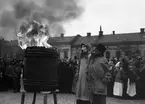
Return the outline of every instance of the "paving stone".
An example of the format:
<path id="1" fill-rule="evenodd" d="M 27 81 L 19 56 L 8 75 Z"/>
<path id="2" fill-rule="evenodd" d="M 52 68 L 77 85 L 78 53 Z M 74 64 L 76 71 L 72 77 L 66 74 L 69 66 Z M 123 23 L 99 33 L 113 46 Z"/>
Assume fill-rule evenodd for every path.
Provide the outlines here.
<path id="1" fill-rule="evenodd" d="M 4 92 L 0 92 L 0 104 L 20 104 L 21 100 L 21 93 Z M 107 104 L 145 104 L 145 100 L 124 100 L 111 97 L 107 97 Z M 73 94 L 57 94 L 57 100 L 58 104 L 75 104 L 75 95 Z M 25 104 L 32 104 L 33 97 L 33 93 L 26 93 L 25 102 Z M 43 94 L 37 94 L 36 99 L 36 104 L 43 104 Z M 52 94 L 48 94 L 48 104 L 54 104 L 53 97 L 53 95 Z"/>

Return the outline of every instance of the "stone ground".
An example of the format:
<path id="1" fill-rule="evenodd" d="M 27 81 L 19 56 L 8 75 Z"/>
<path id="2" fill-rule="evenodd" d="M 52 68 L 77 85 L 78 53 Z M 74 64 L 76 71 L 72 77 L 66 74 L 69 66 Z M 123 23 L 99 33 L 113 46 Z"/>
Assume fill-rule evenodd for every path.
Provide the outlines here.
<path id="1" fill-rule="evenodd" d="M 4 92 L 0 92 L 0 104 L 20 104 L 21 100 L 21 93 Z M 123 100 L 111 97 L 107 97 L 107 104 L 145 104 L 145 100 Z M 57 94 L 58 104 L 75 104 L 75 95 L 73 94 Z M 25 104 L 32 104 L 32 102 L 33 94 L 31 93 L 27 93 L 25 99 Z M 43 95 L 41 94 L 37 94 L 36 100 L 36 104 L 43 104 Z M 52 94 L 49 94 L 48 97 L 48 104 L 54 104 L 53 102 L 53 98 Z"/>

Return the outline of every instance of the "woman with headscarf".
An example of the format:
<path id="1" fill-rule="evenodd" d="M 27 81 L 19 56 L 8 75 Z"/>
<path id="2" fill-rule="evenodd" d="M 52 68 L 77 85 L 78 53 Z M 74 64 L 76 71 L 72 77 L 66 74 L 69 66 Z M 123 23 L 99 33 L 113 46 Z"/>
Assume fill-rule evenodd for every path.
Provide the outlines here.
<path id="1" fill-rule="evenodd" d="M 111 78 L 111 74 L 109 72 L 109 68 L 107 59 L 104 57 L 104 53 L 106 50 L 105 46 L 101 44 L 97 44 L 99 45 L 94 45 L 92 51 L 87 67 L 87 80 L 89 84 L 89 90 L 91 94 L 90 98 L 92 98 L 91 100 L 92 104 L 106 104 L 107 87 L 107 83 L 109 82 Z"/>
<path id="2" fill-rule="evenodd" d="M 122 76 L 123 70 L 122 65 L 122 61 L 121 60 L 116 64 L 114 72 L 115 79 L 113 89 L 113 95 L 117 97 L 122 97 L 123 95 L 123 81 Z"/>
<path id="3" fill-rule="evenodd" d="M 90 96 L 90 94 L 88 90 L 88 84 L 86 78 L 87 77 L 86 74 L 87 69 L 86 66 L 87 68 L 87 63 L 89 55 L 88 49 L 88 45 L 82 44 L 81 45 L 81 53 L 80 64 L 79 68 L 80 66 L 79 71 L 79 76 L 76 89 L 76 104 L 90 104 L 89 98 Z"/>
<path id="4" fill-rule="evenodd" d="M 136 88 L 136 83 L 138 79 L 139 81 L 139 77 L 135 70 L 136 70 L 136 68 L 133 61 L 131 59 L 129 62 L 128 78 L 127 89 L 127 94 L 131 97 L 135 97 L 136 93 L 137 95 Z"/>

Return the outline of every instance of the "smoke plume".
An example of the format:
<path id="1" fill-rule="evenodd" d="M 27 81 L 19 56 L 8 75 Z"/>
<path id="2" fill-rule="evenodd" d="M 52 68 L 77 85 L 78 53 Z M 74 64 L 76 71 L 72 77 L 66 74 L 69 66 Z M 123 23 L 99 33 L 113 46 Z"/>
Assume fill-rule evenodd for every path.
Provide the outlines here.
<path id="1" fill-rule="evenodd" d="M 0 18 L 0 32 L 1 30 L 0 35 L 2 36 L 6 35 L 4 31 L 3 30 L 3 27 L 5 31 L 7 29 L 9 32 L 9 28 L 13 28 L 15 32 L 15 30 L 19 30 L 19 26 L 25 21 L 28 21 L 35 20 L 39 22 L 43 22 L 47 23 L 50 29 L 50 33 L 52 33 L 54 37 L 55 36 L 59 36 L 60 34 L 65 32 L 65 30 L 62 25 L 63 23 L 68 22 L 75 19 L 81 15 L 83 9 L 77 4 L 79 0 L 0 0 L 0 7 L 1 11 Z M 16 35 L 14 34 L 9 34 L 9 37 L 13 37 Z"/>
<path id="2" fill-rule="evenodd" d="M 17 21 L 13 13 L 9 11 L 6 11 L 6 10 L 2 12 L 0 24 L 1 27 L 6 28 L 7 27 L 8 28 L 12 28 L 16 26 L 16 21 Z"/>

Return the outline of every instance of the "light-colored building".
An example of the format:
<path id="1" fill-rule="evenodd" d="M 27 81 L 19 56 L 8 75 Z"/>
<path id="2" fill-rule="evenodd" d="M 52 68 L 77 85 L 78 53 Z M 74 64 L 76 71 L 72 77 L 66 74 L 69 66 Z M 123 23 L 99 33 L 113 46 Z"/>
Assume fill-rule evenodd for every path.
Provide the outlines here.
<path id="1" fill-rule="evenodd" d="M 84 43 L 90 45 L 90 46 L 97 43 L 101 43 L 105 45 L 107 47 L 107 51 L 106 51 L 105 55 L 108 59 L 112 57 L 118 57 L 118 58 L 125 55 L 131 56 L 135 53 L 137 53 L 143 56 L 145 55 L 145 32 L 143 27 L 142 29 L 141 27 L 140 32 L 132 33 L 125 33 L 115 34 L 115 31 L 112 32 L 112 34 L 104 34 L 100 26 L 100 30 L 98 34 L 96 35 L 92 35 L 91 33 L 87 33 L 86 36 L 77 35 L 75 36 L 71 36 L 65 37 L 63 34 L 59 37 L 55 37 L 50 39 L 48 42 L 49 43 L 54 46 L 60 49 L 60 54 L 61 58 L 66 58 L 66 57 L 70 58 L 80 54 L 80 44 Z"/>

